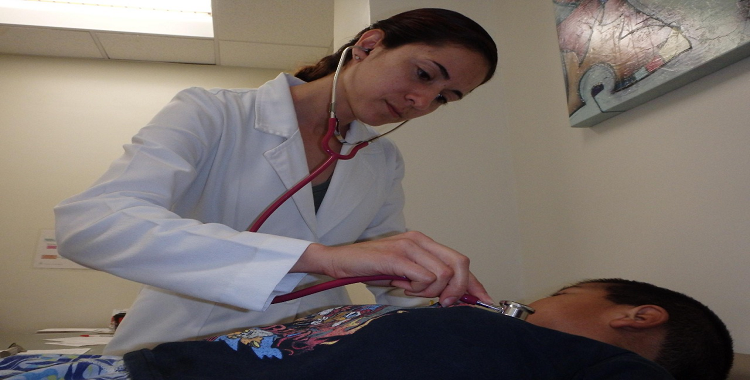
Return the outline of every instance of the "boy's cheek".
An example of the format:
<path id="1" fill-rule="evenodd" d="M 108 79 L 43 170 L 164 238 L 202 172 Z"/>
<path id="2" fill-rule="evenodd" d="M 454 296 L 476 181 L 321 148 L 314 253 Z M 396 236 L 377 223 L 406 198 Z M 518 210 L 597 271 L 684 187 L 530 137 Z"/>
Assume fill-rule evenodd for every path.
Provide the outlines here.
<path id="1" fill-rule="evenodd" d="M 527 316 L 526 321 L 530 323 L 541 327 L 554 328 L 553 324 L 553 320 L 550 320 L 550 316 L 547 314 L 547 310 L 543 308 L 539 308 L 535 306 L 529 305 L 531 307 L 535 309 L 535 313 L 531 314 Z"/>

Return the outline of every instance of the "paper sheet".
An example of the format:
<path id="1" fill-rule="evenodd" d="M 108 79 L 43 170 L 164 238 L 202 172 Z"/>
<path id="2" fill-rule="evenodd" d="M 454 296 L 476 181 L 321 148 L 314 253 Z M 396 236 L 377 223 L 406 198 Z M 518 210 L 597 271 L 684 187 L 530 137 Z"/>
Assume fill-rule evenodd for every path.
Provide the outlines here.
<path id="1" fill-rule="evenodd" d="M 110 328 L 45 328 L 47 329 L 38 330 L 37 333 L 84 333 L 105 334 L 112 334 L 113 330 Z"/>
<path id="2" fill-rule="evenodd" d="M 58 349 L 33 350 L 24 351 L 16 355 L 34 355 L 53 354 L 76 355 L 81 355 L 86 353 L 91 349 L 87 348 L 62 348 Z"/>
<path id="3" fill-rule="evenodd" d="M 112 335 L 93 335 L 89 336 L 68 337 L 62 338 L 45 339 L 46 344 L 67 346 L 74 347 L 80 347 L 96 345 L 105 345 L 109 343 L 112 338 Z"/>

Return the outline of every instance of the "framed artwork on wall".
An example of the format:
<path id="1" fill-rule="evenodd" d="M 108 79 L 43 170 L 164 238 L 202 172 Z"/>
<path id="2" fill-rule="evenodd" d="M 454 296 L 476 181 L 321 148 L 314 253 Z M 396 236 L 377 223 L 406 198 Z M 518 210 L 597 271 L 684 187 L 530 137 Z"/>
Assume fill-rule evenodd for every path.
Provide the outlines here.
<path id="1" fill-rule="evenodd" d="M 571 127 L 590 127 L 693 81 L 750 55 L 750 0 L 552 0 L 555 6 L 558 39 L 567 93 L 568 110 Z"/>

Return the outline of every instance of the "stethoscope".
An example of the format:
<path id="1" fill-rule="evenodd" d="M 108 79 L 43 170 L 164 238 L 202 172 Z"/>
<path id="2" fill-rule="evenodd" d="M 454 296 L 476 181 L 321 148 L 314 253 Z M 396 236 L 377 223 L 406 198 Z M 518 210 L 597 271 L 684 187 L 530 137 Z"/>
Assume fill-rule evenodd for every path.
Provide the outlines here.
<path id="1" fill-rule="evenodd" d="M 408 120 L 402 122 L 390 130 L 369 139 L 353 143 L 347 142 L 341 135 L 339 131 L 339 123 L 336 113 L 336 98 L 338 78 L 341 70 L 346 60 L 347 53 L 354 48 L 360 49 L 367 54 L 373 50 L 354 45 L 344 49 L 339 60 L 333 79 L 331 100 L 329 109 L 330 113 L 328 121 L 327 131 L 321 142 L 321 147 L 329 157 L 320 165 L 308 175 L 287 191 L 278 198 L 265 209 L 248 229 L 249 232 L 257 232 L 263 224 L 278 207 L 291 197 L 307 184 L 322 173 L 325 169 L 338 160 L 348 160 L 354 157 L 357 152 L 368 145 L 375 140 L 392 132 L 404 125 Z M 330 147 L 330 143 L 334 137 L 343 145 L 352 145 L 351 150 L 346 154 L 342 154 Z"/>
<path id="2" fill-rule="evenodd" d="M 336 69 L 334 73 L 327 131 L 321 142 L 321 147 L 329 157 L 308 175 L 280 196 L 263 211 L 248 229 L 249 232 L 257 232 L 263 224 L 282 204 L 319 175 L 332 164 L 338 160 L 348 160 L 354 157 L 358 151 L 365 147 L 375 140 L 388 134 L 404 125 L 408 120 L 402 122 L 390 130 L 369 139 L 353 143 L 347 142 L 339 132 L 339 123 L 336 113 L 336 93 L 339 74 L 346 61 L 347 54 L 355 48 L 359 49 L 368 55 L 371 50 L 363 47 L 354 45 L 345 48 L 341 55 Z M 285 302 L 325 290 L 353 283 L 386 280 L 405 280 L 405 277 L 390 275 L 378 275 L 376 276 L 365 276 L 336 279 L 290 293 L 275 297 L 272 303 Z M 483 302 L 473 295 L 466 294 L 459 300 L 468 304 L 481 306 L 485 308 L 505 315 L 524 320 L 528 315 L 533 313 L 534 309 L 526 305 L 512 301 L 501 301 L 499 305 L 492 305 Z M 347 154 L 342 154 L 331 148 L 330 143 L 334 137 L 343 145 L 353 145 Z"/>

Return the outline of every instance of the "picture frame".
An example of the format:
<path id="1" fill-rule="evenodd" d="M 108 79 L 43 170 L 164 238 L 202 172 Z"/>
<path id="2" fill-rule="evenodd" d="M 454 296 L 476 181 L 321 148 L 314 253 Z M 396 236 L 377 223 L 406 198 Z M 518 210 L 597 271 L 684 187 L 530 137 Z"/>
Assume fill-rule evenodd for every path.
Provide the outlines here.
<path id="1" fill-rule="evenodd" d="M 567 95 L 569 119 L 572 127 L 590 127 L 738 61 L 750 55 L 750 0 L 552 0 L 554 4 L 559 45 Z"/>

